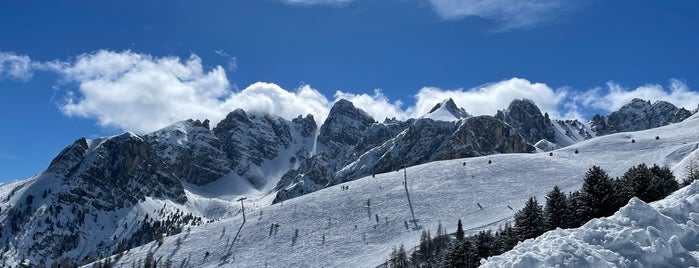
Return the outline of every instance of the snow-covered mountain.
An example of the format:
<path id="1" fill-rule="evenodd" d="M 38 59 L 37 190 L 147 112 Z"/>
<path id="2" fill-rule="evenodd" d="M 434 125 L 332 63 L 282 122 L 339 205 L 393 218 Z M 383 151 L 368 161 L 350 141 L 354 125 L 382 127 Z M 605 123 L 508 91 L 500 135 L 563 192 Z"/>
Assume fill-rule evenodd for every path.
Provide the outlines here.
<path id="1" fill-rule="evenodd" d="M 437 104 L 425 115 L 421 118 L 429 118 L 434 120 L 447 121 L 454 121 L 460 119 L 465 118 L 470 116 L 464 109 L 457 106 L 453 100 L 454 99 L 449 98 L 440 103 Z"/>
<path id="2" fill-rule="evenodd" d="M 171 236 L 192 226 L 192 234 L 209 230 L 198 225 L 217 220 L 238 225 L 240 210 L 234 200 L 246 196 L 246 210 L 259 212 L 259 222 L 269 213 L 288 217 L 284 203 L 301 204 L 308 201 L 314 213 L 328 214 L 329 221 L 357 222 L 334 214 L 339 212 L 318 212 L 319 208 L 342 208 L 358 202 L 364 204 L 368 198 L 401 207 L 401 187 L 395 188 L 400 175 L 395 171 L 407 166 L 410 173 L 425 179 L 417 191 L 425 190 L 448 193 L 457 189 L 464 178 L 494 178 L 486 189 L 473 188 L 490 194 L 495 188 L 514 187 L 513 180 L 529 173 L 533 178 L 538 170 L 523 174 L 524 163 L 543 166 L 547 171 L 551 156 L 530 153 L 537 151 L 569 152 L 563 146 L 575 144 L 577 149 L 600 153 L 590 142 L 622 136 L 625 144 L 634 133 L 624 133 L 597 138 L 585 122 L 548 119 L 530 100 L 516 100 L 506 109 L 493 116 L 470 116 L 450 99 L 440 103 L 427 115 L 417 119 L 376 121 L 349 101 L 339 100 L 319 129 L 312 115 L 288 120 L 272 115 L 235 110 L 212 129 L 208 121 L 189 120 L 176 123 L 147 135 L 130 133 L 92 140 L 82 138 L 67 147 L 54 159 L 46 170 L 28 179 L 0 186 L 0 243 L 3 265 L 24 262 L 49 265 L 67 258 L 74 263 L 86 263 L 97 258 L 138 246 L 163 236 Z M 638 158 L 635 153 L 612 156 L 628 158 L 629 163 L 636 161 L 670 163 L 685 155 L 683 150 L 675 152 L 673 157 L 657 158 L 651 155 L 675 148 L 674 142 L 666 148 L 646 147 L 649 155 Z M 577 160 L 565 159 L 555 168 L 570 169 L 581 171 L 605 157 L 586 158 L 578 156 Z M 360 197 L 349 195 L 331 202 L 318 196 L 337 196 L 338 184 L 361 187 Z M 541 176 L 561 175 L 573 186 L 579 179 L 570 173 L 549 171 Z M 380 242 L 390 250 L 389 243 L 409 242 L 413 234 L 398 232 L 402 238 Z M 393 177 L 379 185 L 379 192 L 365 181 Z M 680 133 L 694 126 L 684 121 L 665 128 L 680 126 Z M 440 204 L 445 201 L 423 193 L 422 198 Z M 477 224 L 491 225 L 497 220 L 489 216 Z M 519 172 L 504 171 L 507 166 L 521 167 Z M 355 258 L 360 251 L 342 249 Z M 375 252 L 375 261 L 385 255 L 381 250 Z M 439 211 L 452 215 L 457 212 L 449 209 Z M 403 212 L 387 210 L 388 216 Z M 486 158 L 499 164 L 484 164 Z M 496 167 L 499 173 L 485 174 Z M 423 219 L 424 223 L 434 224 L 431 219 Z M 370 235 L 370 229 L 365 229 L 364 236 Z M 379 198 L 384 191 L 390 194 Z"/>
<path id="3" fill-rule="evenodd" d="M 334 105 L 319 134 L 316 155 L 302 162 L 299 169 L 291 170 L 283 177 L 278 186 L 279 191 L 274 202 L 279 202 L 327 187 L 368 175 L 385 172 L 432 161 L 504 153 L 516 153 L 531 152 L 535 150 L 510 124 L 491 116 L 483 116 L 471 117 L 462 109 L 458 107 L 449 99 L 437 105 L 425 117 L 404 121 L 388 120 L 383 123 L 377 123 L 367 114 L 347 101 L 341 100 Z M 527 115 L 544 117 L 535 105 L 534 110 Z M 510 121 L 518 122 L 519 117 Z M 440 118 L 433 121 L 433 117 Z"/>
<path id="4" fill-rule="evenodd" d="M 407 249 L 417 245 L 422 227 L 434 230 L 440 221 L 450 233 L 456 230 L 456 219 L 461 219 L 467 234 L 497 227 L 512 219 L 513 215 L 530 196 L 536 196 L 540 201 L 555 184 L 565 192 L 580 188 L 586 170 L 593 165 L 599 165 L 613 177 L 622 175 L 628 168 L 641 163 L 667 165 L 678 175 L 687 160 L 699 155 L 699 118 L 650 130 L 606 135 L 578 143 L 575 148 L 563 148 L 547 153 L 503 154 L 432 162 L 406 168 L 407 180 L 418 229 L 411 222 L 407 229 L 405 222 L 412 219 L 403 184 L 403 170 L 377 174 L 327 188 L 266 207 L 251 207 L 246 203 L 246 221 L 242 214 L 223 220 L 194 227 L 191 232 L 164 238 L 162 245 L 155 242 L 132 249 L 112 263 L 116 267 L 129 267 L 146 259 L 150 252 L 160 263 L 169 262 L 175 266 L 222 267 L 374 267 L 387 259 L 392 248 L 404 243 Z M 569 247 L 537 248 L 528 241 L 520 245 L 521 251 L 532 249 L 532 256 L 540 256 L 558 248 L 573 255 L 570 264 L 599 260 L 624 260 L 618 254 L 595 245 L 608 242 L 614 247 L 629 250 L 628 254 L 644 254 L 641 264 L 647 259 L 683 257 L 675 260 L 680 264 L 697 263 L 695 215 L 699 209 L 697 198 L 699 190 L 695 184 L 676 193 L 667 199 L 650 206 L 634 201 L 610 220 L 594 220 L 584 226 L 594 232 L 585 233 L 575 229 L 554 231 L 544 236 L 574 243 Z M 606 235 L 604 228 L 619 226 Z"/>
<path id="5" fill-rule="evenodd" d="M 657 101 L 651 104 L 650 101 L 635 98 L 629 103 L 623 106 L 618 110 L 606 116 L 595 115 L 590 122 L 591 128 L 597 135 L 604 135 L 621 132 L 635 131 L 653 128 L 666 125 L 670 123 L 680 122 L 691 116 L 693 113 L 683 108 L 678 108 L 673 104 L 663 101 Z"/>

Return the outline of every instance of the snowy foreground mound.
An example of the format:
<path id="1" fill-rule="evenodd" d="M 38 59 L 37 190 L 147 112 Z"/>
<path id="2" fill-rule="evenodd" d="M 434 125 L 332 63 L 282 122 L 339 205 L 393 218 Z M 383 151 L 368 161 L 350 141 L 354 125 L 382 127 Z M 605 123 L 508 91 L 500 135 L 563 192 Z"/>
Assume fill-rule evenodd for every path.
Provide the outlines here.
<path id="1" fill-rule="evenodd" d="M 550 231 L 535 239 L 526 240 L 505 254 L 490 258 L 484 263 L 483 267 L 551 267 L 555 266 L 566 267 L 686 267 L 699 266 L 699 183 L 694 183 L 659 201 L 647 204 L 635 197 L 624 207 L 612 216 L 592 220 L 580 228 Z"/>

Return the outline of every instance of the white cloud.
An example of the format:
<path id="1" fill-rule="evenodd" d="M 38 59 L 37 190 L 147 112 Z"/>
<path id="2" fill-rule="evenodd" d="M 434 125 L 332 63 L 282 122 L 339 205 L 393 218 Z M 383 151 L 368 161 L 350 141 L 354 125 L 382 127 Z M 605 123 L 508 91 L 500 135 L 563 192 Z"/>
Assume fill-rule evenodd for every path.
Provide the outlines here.
<path id="1" fill-rule="evenodd" d="M 335 92 L 335 100 L 344 99 L 351 101 L 355 106 L 365 111 L 375 119 L 380 122 L 387 118 L 405 119 L 410 117 L 410 111 L 402 110 L 402 102 L 400 101 L 391 102 L 379 89 L 376 89 L 373 95 L 365 94 L 356 94 L 339 91 Z"/>
<path id="2" fill-rule="evenodd" d="M 28 56 L 24 55 L 18 55 L 13 53 L 5 52 L 0 52 L 0 79 L 7 78 L 11 78 L 23 80 L 29 80 L 32 76 L 32 71 L 31 60 Z"/>
<path id="3" fill-rule="evenodd" d="M 457 105 L 463 108 L 468 112 L 474 115 L 493 115 L 499 110 L 506 108 L 513 99 L 529 99 L 534 101 L 542 111 L 547 112 L 553 116 L 558 116 L 557 106 L 564 97 L 565 92 L 561 91 L 558 92 L 543 83 L 532 83 L 525 79 L 517 78 L 513 78 L 495 83 L 488 84 L 470 89 L 445 90 L 432 87 L 426 87 L 420 90 L 416 96 L 416 104 L 414 109 L 413 116 L 425 115 L 436 103 L 448 98 L 452 98 Z"/>
<path id="4" fill-rule="evenodd" d="M 616 83 L 611 81 L 606 84 L 606 88 L 597 87 L 587 91 L 575 94 L 572 98 L 572 102 L 576 103 L 585 109 L 590 108 L 598 109 L 607 112 L 612 112 L 619 109 L 622 106 L 630 102 L 633 98 L 638 98 L 646 100 L 655 101 L 661 100 L 669 102 L 679 107 L 684 107 L 685 109 L 692 110 L 696 109 L 699 101 L 699 92 L 693 91 L 683 81 L 676 79 L 671 79 L 667 88 L 657 84 L 647 84 L 633 89 L 624 87 Z"/>
<path id="5" fill-rule="evenodd" d="M 177 57 L 165 57 L 159 58 L 127 51 L 121 52 L 102 51 L 81 55 L 73 63 L 54 63 L 50 67 L 62 74 L 68 81 L 76 84 L 77 88 L 68 92 L 66 100 L 60 107 L 62 112 L 67 115 L 96 119 L 103 126 L 111 126 L 144 133 L 155 130 L 174 122 L 189 118 L 210 119 L 214 125 L 237 107 L 249 111 L 263 111 L 279 115 L 287 119 L 291 119 L 300 115 L 313 114 L 320 123 L 327 114 L 331 104 L 320 92 L 308 86 L 302 86 L 295 92 L 291 92 L 271 83 L 255 83 L 238 92 L 232 91 L 225 73 L 220 65 L 206 72 L 202 66 L 201 59 L 195 54 L 184 60 Z"/>
<path id="6" fill-rule="evenodd" d="M 229 95 L 229 83 L 223 70 L 220 66 L 205 73 L 202 67 L 201 59 L 194 55 L 183 61 L 176 57 L 155 58 L 148 55 L 134 53 L 129 51 L 119 53 L 103 50 L 94 53 L 81 55 L 72 63 L 65 64 L 58 70 L 68 81 L 76 83 L 77 89 L 69 92 L 66 101 L 61 107 L 61 111 L 68 116 L 77 116 L 97 119 L 101 126 L 114 126 L 124 129 L 142 132 L 154 130 L 170 123 L 188 118 L 220 118 L 221 99 Z"/>
<path id="7" fill-rule="evenodd" d="M 442 17 L 446 19 L 458 19 L 469 16 L 474 16 L 496 21 L 502 24 L 503 29 L 507 29 L 524 27 L 536 24 L 551 18 L 561 11 L 571 7 L 571 5 L 563 0 L 429 0 L 434 10 Z"/>
<path id="8" fill-rule="evenodd" d="M 101 125 L 144 133 L 158 129 L 174 122 L 190 118 L 199 119 L 209 119 L 215 124 L 236 108 L 275 114 L 289 120 L 301 115 L 313 114 L 318 124 L 322 124 L 334 102 L 340 98 L 348 99 L 379 121 L 393 117 L 403 119 L 425 115 L 435 104 L 450 98 L 473 115 L 494 115 L 498 110 L 506 108 L 513 99 L 530 99 L 553 118 L 566 118 L 589 119 L 593 110 L 608 113 L 616 110 L 636 97 L 653 101 L 664 100 L 690 110 L 696 109 L 699 99 L 699 92 L 693 91 L 682 80 L 672 79 L 667 87 L 656 84 L 648 84 L 634 88 L 627 88 L 610 81 L 603 87 L 598 87 L 587 90 L 576 90 L 567 87 L 553 88 L 543 83 L 536 83 L 520 78 L 513 78 L 468 89 L 443 89 L 435 87 L 423 87 L 414 96 L 414 105 L 406 106 L 400 101 L 392 101 L 378 89 L 371 94 L 356 94 L 336 90 L 332 100 L 309 85 L 303 85 L 294 90 L 288 90 L 272 83 L 256 82 L 239 91 L 233 90 L 223 68 L 218 66 L 205 71 L 201 58 L 195 55 L 182 59 L 178 57 L 155 57 L 130 51 L 118 52 L 102 50 L 82 55 L 70 61 L 32 62 L 28 56 L 5 53 L 0 54 L 2 75 L 29 80 L 33 71 L 48 71 L 57 73 L 62 77 L 65 99 L 58 105 L 64 115 L 94 119 Z"/>
<path id="9" fill-rule="evenodd" d="M 329 112 L 329 108 L 332 104 L 328 100 L 323 94 L 307 85 L 300 86 L 295 92 L 288 91 L 275 84 L 271 83 L 257 82 L 247 87 L 240 92 L 232 93 L 222 104 L 223 113 L 227 113 L 237 108 L 241 108 L 247 111 L 259 111 L 271 113 L 282 117 L 289 120 L 301 115 L 312 114 L 318 124 L 321 124 Z"/>

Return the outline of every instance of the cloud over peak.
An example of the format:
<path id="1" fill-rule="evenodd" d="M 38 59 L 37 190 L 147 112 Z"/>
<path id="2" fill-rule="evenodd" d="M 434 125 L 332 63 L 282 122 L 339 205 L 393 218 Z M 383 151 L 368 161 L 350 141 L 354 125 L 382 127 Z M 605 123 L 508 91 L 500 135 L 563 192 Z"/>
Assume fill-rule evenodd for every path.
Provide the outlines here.
<path id="1" fill-rule="evenodd" d="M 682 80 L 672 79 L 667 87 L 657 84 L 648 84 L 633 88 L 627 88 L 610 81 L 605 86 L 584 90 L 574 90 L 567 87 L 553 88 L 544 83 L 532 82 L 522 78 L 512 78 L 467 89 L 445 89 L 437 87 L 424 87 L 412 96 L 415 103 L 406 106 L 399 100 L 392 101 L 378 88 L 370 94 L 338 91 L 330 98 L 308 84 L 289 91 L 274 83 L 256 82 L 241 90 L 236 90 L 231 87 L 226 73 L 221 66 L 205 69 L 201 58 L 196 55 L 183 58 L 173 56 L 159 57 L 128 51 L 118 52 L 101 50 L 80 55 L 69 61 L 34 62 L 27 56 L 4 53 L 12 60 L 3 60 L 2 75 L 30 79 L 32 71 L 48 71 L 57 73 L 64 81 L 59 85 L 64 99 L 57 104 L 64 115 L 95 120 L 100 125 L 144 133 L 156 130 L 174 122 L 187 119 L 210 119 L 214 125 L 236 108 L 278 115 L 289 120 L 301 115 L 312 114 L 318 124 L 322 124 L 334 102 L 340 99 L 347 99 L 380 121 L 386 118 L 402 119 L 419 117 L 426 114 L 435 104 L 451 97 L 457 105 L 474 115 L 494 115 L 498 110 L 506 108 L 513 99 L 530 99 L 553 118 L 580 119 L 590 118 L 595 112 L 608 113 L 616 110 L 634 98 L 640 98 L 653 101 L 664 100 L 691 110 L 696 109 L 699 92 L 693 91 Z"/>

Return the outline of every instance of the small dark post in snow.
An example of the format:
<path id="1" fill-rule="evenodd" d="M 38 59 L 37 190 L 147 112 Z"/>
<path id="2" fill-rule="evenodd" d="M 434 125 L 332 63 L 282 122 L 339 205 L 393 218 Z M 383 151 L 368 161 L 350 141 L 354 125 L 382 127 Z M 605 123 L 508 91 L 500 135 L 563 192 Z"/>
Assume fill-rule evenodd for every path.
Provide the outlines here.
<path id="1" fill-rule="evenodd" d="M 510 210 L 514 211 L 512 207 L 508 205 L 507 206 Z"/>
<path id="2" fill-rule="evenodd" d="M 417 224 L 417 221 L 415 217 L 414 211 L 410 197 L 407 184 L 407 169 L 408 168 L 404 167 L 404 180 L 403 184 L 406 192 L 406 194 L 411 212 L 412 217 L 412 221 L 414 224 L 416 229 L 419 228 Z"/>
<path id="3" fill-rule="evenodd" d="M 409 227 L 407 221 L 408 220 L 404 220 L 404 223 L 406 230 L 410 228 Z"/>
<path id="4" fill-rule="evenodd" d="M 482 211 L 483 208 L 481 204 L 479 203 L 477 203 L 477 205 Z"/>

